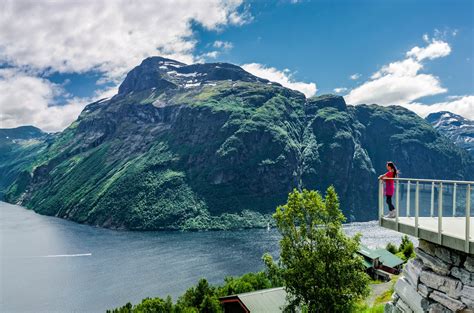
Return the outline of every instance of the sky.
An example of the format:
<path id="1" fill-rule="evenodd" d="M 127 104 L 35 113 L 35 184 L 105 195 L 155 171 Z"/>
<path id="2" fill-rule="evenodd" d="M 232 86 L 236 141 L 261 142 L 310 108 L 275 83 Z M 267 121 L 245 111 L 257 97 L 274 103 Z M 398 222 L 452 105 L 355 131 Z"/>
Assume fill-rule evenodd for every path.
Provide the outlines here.
<path id="1" fill-rule="evenodd" d="M 32 124 L 48 132 L 61 131 L 76 119 L 85 105 L 96 100 L 113 96 L 127 72 L 147 57 L 157 55 L 172 58 L 189 64 L 199 62 L 228 62 L 239 65 L 252 74 L 278 82 L 287 87 L 301 91 L 308 97 L 331 93 L 343 96 L 348 104 L 402 105 L 423 117 L 432 112 L 447 110 L 474 120 L 474 2 L 469 0 L 412 0 L 358 0 L 277 0 L 273 1 L 219 0 L 163 0 L 153 1 L 117 0 L 49 1 L 1 0 L 0 5 L 0 129 Z"/>

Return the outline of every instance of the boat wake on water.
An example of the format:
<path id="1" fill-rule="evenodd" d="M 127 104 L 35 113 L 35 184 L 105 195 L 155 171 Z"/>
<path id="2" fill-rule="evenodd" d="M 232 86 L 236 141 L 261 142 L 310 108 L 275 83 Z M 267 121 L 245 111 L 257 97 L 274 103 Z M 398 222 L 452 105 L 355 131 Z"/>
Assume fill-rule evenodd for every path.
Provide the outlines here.
<path id="1" fill-rule="evenodd" d="M 92 253 L 83 253 L 81 254 L 64 254 L 52 255 L 38 256 L 36 257 L 46 258 L 50 258 L 67 257 L 79 257 L 92 256 Z"/>

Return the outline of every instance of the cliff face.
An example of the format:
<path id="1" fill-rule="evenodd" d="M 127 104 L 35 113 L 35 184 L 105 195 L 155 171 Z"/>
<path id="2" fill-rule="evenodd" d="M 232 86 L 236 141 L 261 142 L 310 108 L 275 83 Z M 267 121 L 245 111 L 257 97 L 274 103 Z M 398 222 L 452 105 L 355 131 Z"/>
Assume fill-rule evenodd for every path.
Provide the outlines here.
<path id="1" fill-rule="evenodd" d="M 332 183 L 340 194 L 343 212 L 352 220 L 368 220 L 376 217 L 377 174 L 383 171 L 387 160 L 396 161 L 406 176 L 434 178 L 453 178 L 460 179 L 472 177 L 473 163 L 469 156 L 440 135 L 425 121 L 406 109 L 395 107 L 387 108 L 376 106 L 347 106 L 342 97 L 328 95 L 306 99 L 303 94 L 254 76 L 235 65 L 221 63 L 188 65 L 157 57 L 144 60 L 141 65 L 131 71 L 113 98 L 89 104 L 75 122 L 49 142 L 27 166 L 16 169 L 18 180 L 10 184 L 5 200 L 20 203 L 39 212 L 99 226 L 135 229 L 189 229 L 247 227 L 266 224 L 261 214 L 271 214 L 277 205 L 285 202 L 288 192 L 294 188 L 325 189 Z"/>

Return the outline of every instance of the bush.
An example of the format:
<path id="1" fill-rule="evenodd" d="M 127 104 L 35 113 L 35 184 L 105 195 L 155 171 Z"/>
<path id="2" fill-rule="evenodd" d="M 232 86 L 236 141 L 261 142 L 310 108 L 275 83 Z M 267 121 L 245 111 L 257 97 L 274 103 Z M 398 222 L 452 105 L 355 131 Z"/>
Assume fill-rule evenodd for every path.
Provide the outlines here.
<path id="1" fill-rule="evenodd" d="M 397 254 L 398 252 L 398 248 L 393 243 L 389 242 L 386 247 L 386 250 L 392 253 L 393 254 Z"/>

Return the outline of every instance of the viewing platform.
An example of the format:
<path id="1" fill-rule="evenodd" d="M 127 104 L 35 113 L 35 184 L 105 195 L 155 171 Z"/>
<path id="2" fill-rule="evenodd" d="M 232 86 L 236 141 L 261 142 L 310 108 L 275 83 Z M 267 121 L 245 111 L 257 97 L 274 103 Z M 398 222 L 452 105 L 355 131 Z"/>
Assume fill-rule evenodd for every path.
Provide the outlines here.
<path id="1" fill-rule="evenodd" d="M 474 181 L 431 180 L 427 179 L 401 178 L 394 178 L 395 184 L 395 193 L 392 199 L 396 209 L 396 218 L 385 218 L 383 212 L 387 213 L 384 194 L 384 181 L 379 181 L 379 222 L 380 226 L 429 241 L 440 245 L 471 254 L 474 254 L 474 221 L 471 217 L 471 204 L 473 200 L 473 195 L 471 191 Z"/>

